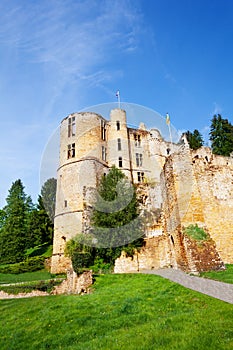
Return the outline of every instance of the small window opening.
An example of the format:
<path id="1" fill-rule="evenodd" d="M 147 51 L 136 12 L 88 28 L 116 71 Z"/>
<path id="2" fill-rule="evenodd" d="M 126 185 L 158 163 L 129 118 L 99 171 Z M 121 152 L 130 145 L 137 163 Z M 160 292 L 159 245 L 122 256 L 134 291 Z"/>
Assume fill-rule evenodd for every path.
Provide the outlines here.
<path id="1" fill-rule="evenodd" d="M 74 143 L 70 145 L 68 145 L 67 156 L 68 159 L 76 157 L 75 156 L 75 143 Z"/>
<path id="2" fill-rule="evenodd" d="M 118 144 L 117 148 L 118 146 L 118 151 L 121 151 L 122 147 L 121 146 L 121 140 L 119 137 L 117 140 L 117 146 Z"/>
<path id="3" fill-rule="evenodd" d="M 75 136 L 76 132 L 76 126 L 75 117 L 70 117 L 68 120 L 68 137 L 73 136 Z"/>
<path id="4" fill-rule="evenodd" d="M 101 136 L 102 140 L 106 140 L 106 124 L 104 120 L 101 120 Z"/>
<path id="5" fill-rule="evenodd" d="M 137 134 L 134 134 L 135 146 L 136 147 L 140 147 L 141 145 L 141 135 Z"/>
<path id="6" fill-rule="evenodd" d="M 122 159 L 122 157 L 120 157 L 119 156 L 118 161 L 119 168 L 122 168 L 123 164 Z"/>
<path id="7" fill-rule="evenodd" d="M 138 181 L 139 183 L 143 183 L 145 178 L 144 177 L 144 172 L 137 172 Z"/>
<path id="8" fill-rule="evenodd" d="M 66 209 L 67 205 L 67 200 L 65 200 L 64 202 L 64 206 Z"/>
<path id="9" fill-rule="evenodd" d="M 136 153 L 136 166 L 138 167 L 142 166 L 142 154 Z"/>
<path id="10" fill-rule="evenodd" d="M 169 155 L 171 150 L 169 149 L 171 148 L 167 148 L 167 155 Z"/>
<path id="11" fill-rule="evenodd" d="M 174 240 L 172 235 L 170 236 L 171 238 L 172 243 L 174 246 Z"/>
<path id="12" fill-rule="evenodd" d="M 102 146 L 102 160 L 105 161 L 106 161 L 106 147 L 104 146 Z"/>
<path id="13" fill-rule="evenodd" d="M 117 130 L 120 130 L 120 121 L 116 121 L 116 126 Z"/>

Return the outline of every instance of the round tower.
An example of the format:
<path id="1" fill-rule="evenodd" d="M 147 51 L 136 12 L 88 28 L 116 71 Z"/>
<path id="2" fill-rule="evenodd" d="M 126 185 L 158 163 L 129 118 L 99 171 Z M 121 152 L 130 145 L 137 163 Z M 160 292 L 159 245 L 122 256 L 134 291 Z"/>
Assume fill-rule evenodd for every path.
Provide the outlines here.
<path id="1" fill-rule="evenodd" d="M 60 128 L 60 156 L 59 167 L 57 173 L 57 187 L 56 206 L 54 224 L 54 235 L 53 252 L 51 268 L 52 273 L 64 272 L 70 265 L 70 260 L 64 256 L 64 250 L 66 242 L 78 234 L 83 232 L 83 224 L 84 202 L 87 188 L 96 188 L 98 180 L 103 174 L 107 167 L 106 160 L 106 122 L 100 115 L 93 113 L 86 112 L 84 113 L 74 113 L 62 120 Z"/>
<path id="2" fill-rule="evenodd" d="M 108 152 L 107 159 L 110 166 L 114 165 L 118 168 L 123 171 L 128 178 L 131 179 L 131 162 L 129 142 L 129 138 L 126 119 L 126 111 L 119 109 L 112 109 L 110 115 L 110 120 L 108 128 L 108 142 L 107 146 Z"/>

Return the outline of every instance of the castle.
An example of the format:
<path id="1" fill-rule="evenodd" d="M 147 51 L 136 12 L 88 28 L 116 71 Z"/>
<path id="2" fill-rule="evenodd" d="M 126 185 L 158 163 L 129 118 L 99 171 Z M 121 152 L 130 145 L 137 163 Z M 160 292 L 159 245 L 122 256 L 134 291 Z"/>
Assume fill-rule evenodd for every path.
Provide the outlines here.
<path id="1" fill-rule="evenodd" d="M 126 111 L 117 108 L 110 111 L 110 120 L 106 120 L 101 115 L 91 112 L 74 113 L 62 120 L 60 130 L 60 162 L 57 174 L 57 193 L 54 226 L 54 239 L 51 272 L 55 273 L 64 272 L 70 265 L 70 260 L 63 255 L 66 242 L 79 233 L 88 231 L 93 190 L 97 187 L 101 177 L 108 172 L 110 167 L 114 165 L 123 171 L 129 180 L 137 186 L 137 193 L 141 210 L 149 213 L 151 220 L 145 231 L 145 243 L 140 252 L 135 254 L 133 258 L 125 256 L 124 251 L 115 263 L 115 272 L 135 272 L 145 269 L 154 269 L 164 267 L 172 267 L 194 272 L 204 270 L 223 268 L 223 263 L 233 263 L 233 230 L 232 221 L 233 199 L 233 158 L 213 155 L 208 147 L 203 147 L 195 151 L 191 150 L 184 135 L 177 144 L 164 140 L 157 129 L 147 130 L 142 122 L 138 128 L 128 128 L 126 118 Z M 208 232 L 210 239 L 199 245 L 184 234 L 184 229 L 193 223 Z"/>

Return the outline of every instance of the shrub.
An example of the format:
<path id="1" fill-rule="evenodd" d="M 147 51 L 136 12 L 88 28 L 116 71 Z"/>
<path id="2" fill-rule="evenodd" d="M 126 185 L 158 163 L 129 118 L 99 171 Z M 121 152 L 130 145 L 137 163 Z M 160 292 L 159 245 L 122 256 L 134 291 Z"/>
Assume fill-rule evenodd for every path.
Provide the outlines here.
<path id="1" fill-rule="evenodd" d="M 18 274 L 26 272 L 31 272 L 43 269 L 44 267 L 44 263 L 45 257 L 41 256 L 39 256 L 35 257 L 27 258 L 26 260 L 19 263 L 6 265 L 1 267 L 0 265 L 0 273 L 5 273 Z"/>
<path id="2" fill-rule="evenodd" d="M 79 274 L 83 272 L 88 269 L 89 270 L 88 266 L 90 266 L 93 262 L 93 257 L 91 253 L 89 252 L 81 252 L 75 251 L 72 256 L 72 263 L 74 271 Z"/>
<path id="3" fill-rule="evenodd" d="M 198 227 L 198 225 L 196 224 L 194 225 L 190 225 L 184 229 L 184 233 L 191 238 L 198 241 L 203 241 L 208 239 L 208 235 L 204 230 L 203 228 Z"/>
<path id="4" fill-rule="evenodd" d="M 89 268 L 95 273 L 111 273 L 113 269 L 113 268 L 112 264 L 108 263 L 105 263 L 103 259 L 101 258 L 96 258 L 93 265 Z"/>

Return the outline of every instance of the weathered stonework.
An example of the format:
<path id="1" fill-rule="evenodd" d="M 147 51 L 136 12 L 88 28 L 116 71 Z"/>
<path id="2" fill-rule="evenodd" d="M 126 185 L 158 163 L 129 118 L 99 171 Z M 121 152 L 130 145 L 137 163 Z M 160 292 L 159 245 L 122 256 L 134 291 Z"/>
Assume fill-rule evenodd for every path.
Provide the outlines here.
<path id="1" fill-rule="evenodd" d="M 137 193 L 140 205 L 140 212 L 148 219 L 145 231 L 145 244 L 139 253 L 132 258 L 127 258 L 124 253 L 116 262 L 115 272 L 135 272 L 142 269 L 153 269 L 170 266 L 188 271 L 222 268 L 223 263 L 233 263 L 233 232 L 232 219 L 233 197 L 233 158 L 216 156 L 212 154 L 209 148 L 203 147 L 196 151 L 191 151 L 188 146 L 187 141 L 183 136 L 178 144 L 172 144 L 163 140 L 158 130 L 153 129 L 148 132 L 142 123 L 138 129 L 128 128 L 125 111 L 119 109 L 111 110 L 109 122 L 96 113 L 75 113 L 70 115 L 61 122 L 60 163 L 57 178 L 57 192 L 53 254 L 51 268 L 52 273 L 63 272 L 70 268 L 71 264 L 70 260 L 64 256 L 64 249 L 67 241 L 79 233 L 84 233 L 88 234 L 90 226 L 90 214 L 95 191 L 102 176 L 108 173 L 108 169 L 113 165 L 121 169 L 132 182 L 137 185 Z M 206 229 L 212 239 L 206 244 L 205 249 L 200 250 L 183 235 L 183 229 L 191 224 L 195 224 Z"/>
<path id="2" fill-rule="evenodd" d="M 93 280 L 92 271 L 85 271 L 80 276 L 71 268 L 67 270 L 67 279 L 65 280 L 59 285 L 54 288 L 52 294 L 85 294 L 90 292 L 90 287 L 93 283 Z"/>

